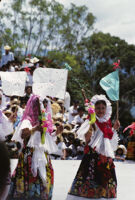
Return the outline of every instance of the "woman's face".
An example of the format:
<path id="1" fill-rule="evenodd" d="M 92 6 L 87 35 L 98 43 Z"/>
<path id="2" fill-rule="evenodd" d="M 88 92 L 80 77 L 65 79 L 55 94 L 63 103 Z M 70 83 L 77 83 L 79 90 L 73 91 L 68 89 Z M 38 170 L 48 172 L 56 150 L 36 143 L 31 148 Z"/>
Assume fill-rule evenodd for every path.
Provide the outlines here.
<path id="1" fill-rule="evenodd" d="M 97 104 L 95 107 L 95 109 L 96 115 L 100 118 L 101 118 L 105 115 L 106 111 L 106 106 L 104 104 L 100 103 L 101 104 Z"/>

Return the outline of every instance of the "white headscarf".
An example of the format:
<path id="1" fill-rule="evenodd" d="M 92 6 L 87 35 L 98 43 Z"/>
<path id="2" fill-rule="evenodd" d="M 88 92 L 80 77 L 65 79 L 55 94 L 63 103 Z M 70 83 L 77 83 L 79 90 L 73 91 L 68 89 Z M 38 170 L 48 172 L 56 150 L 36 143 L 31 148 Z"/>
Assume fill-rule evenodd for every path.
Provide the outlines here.
<path id="1" fill-rule="evenodd" d="M 100 94 L 102 95 L 94 95 L 91 100 L 91 102 L 95 105 L 97 101 L 101 101 L 102 100 L 106 102 L 106 111 L 105 115 L 101 118 L 100 118 L 96 116 L 96 117 L 98 120 L 98 121 L 102 123 L 103 122 L 104 122 L 108 121 L 111 117 L 112 111 L 112 107 L 110 101 L 105 97 L 107 96 Z"/>

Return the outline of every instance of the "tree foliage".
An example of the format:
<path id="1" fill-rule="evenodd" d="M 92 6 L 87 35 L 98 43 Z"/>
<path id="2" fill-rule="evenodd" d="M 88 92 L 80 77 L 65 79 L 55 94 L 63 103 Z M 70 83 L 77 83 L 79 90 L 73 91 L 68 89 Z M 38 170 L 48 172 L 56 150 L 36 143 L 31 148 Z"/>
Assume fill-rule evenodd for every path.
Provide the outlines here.
<path id="1" fill-rule="evenodd" d="M 77 99 L 83 104 L 83 100 L 81 92 L 81 89 L 84 88 L 89 99 L 95 94 L 105 93 L 99 85 L 100 79 L 113 71 L 113 63 L 120 59 L 120 64 L 121 68 L 120 73 L 120 119 L 124 125 L 129 123 L 133 120 L 129 110 L 135 103 L 134 97 L 135 93 L 134 84 L 135 86 L 135 45 L 129 45 L 126 41 L 115 36 L 111 36 L 109 33 L 105 34 L 101 32 L 92 32 L 96 18 L 88 9 L 86 6 L 76 6 L 75 4 L 71 4 L 69 8 L 65 8 L 62 4 L 54 0 L 10 0 L 5 3 L 5 7 L 3 6 L 0 10 L 0 47 L 6 44 L 10 45 L 15 52 L 18 51 L 23 56 L 29 54 L 37 56 L 44 61 L 46 67 L 57 68 L 65 68 L 64 63 L 68 63 L 73 69 L 69 73 L 67 88 L 71 95 L 72 100 Z M 114 113 L 113 117 L 115 117 L 116 105 L 112 101 Z"/>

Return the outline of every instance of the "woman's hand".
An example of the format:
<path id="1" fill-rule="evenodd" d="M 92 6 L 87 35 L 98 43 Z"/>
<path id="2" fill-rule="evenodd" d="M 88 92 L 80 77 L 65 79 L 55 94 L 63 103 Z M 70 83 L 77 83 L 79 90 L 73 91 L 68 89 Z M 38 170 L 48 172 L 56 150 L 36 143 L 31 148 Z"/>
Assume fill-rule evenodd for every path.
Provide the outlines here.
<path id="1" fill-rule="evenodd" d="M 43 129 L 41 125 L 38 125 L 32 129 L 32 132 L 36 131 L 40 131 L 42 134 L 43 130 Z"/>
<path id="2" fill-rule="evenodd" d="M 116 120 L 113 127 L 116 131 L 117 130 L 120 128 L 120 124 L 119 120 Z"/>
<path id="3" fill-rule="evenodd" d="M 21 135 L 22 139 L 26 139 L 31 135 L 31 131 L 27 128 L 26 128 L 22 130 L 22 134 Z"/>

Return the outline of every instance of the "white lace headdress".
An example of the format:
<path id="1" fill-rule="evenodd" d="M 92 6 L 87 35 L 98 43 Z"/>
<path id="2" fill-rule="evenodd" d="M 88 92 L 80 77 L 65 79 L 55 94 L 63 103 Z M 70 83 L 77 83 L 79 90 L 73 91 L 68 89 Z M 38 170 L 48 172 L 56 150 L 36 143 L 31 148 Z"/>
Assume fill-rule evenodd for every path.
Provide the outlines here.
<path id="1" fill-rule="evenodd" d="M 99 121 L 99 122 L 103 123 L 101 122 L 105 122 L 109 120 L 111 116 L 112 112 L 112 107 L 110 101 L 105 97 L 107 96 L 100 94 L 102 95 L 96 95 L 92 97 L 91 102 L 95 105 L 97 101 L 104 100 L 106 103 L 106 111 L 105 115 L 101 118 L 100 119 L 97 115 L 96 117 Z"/>

